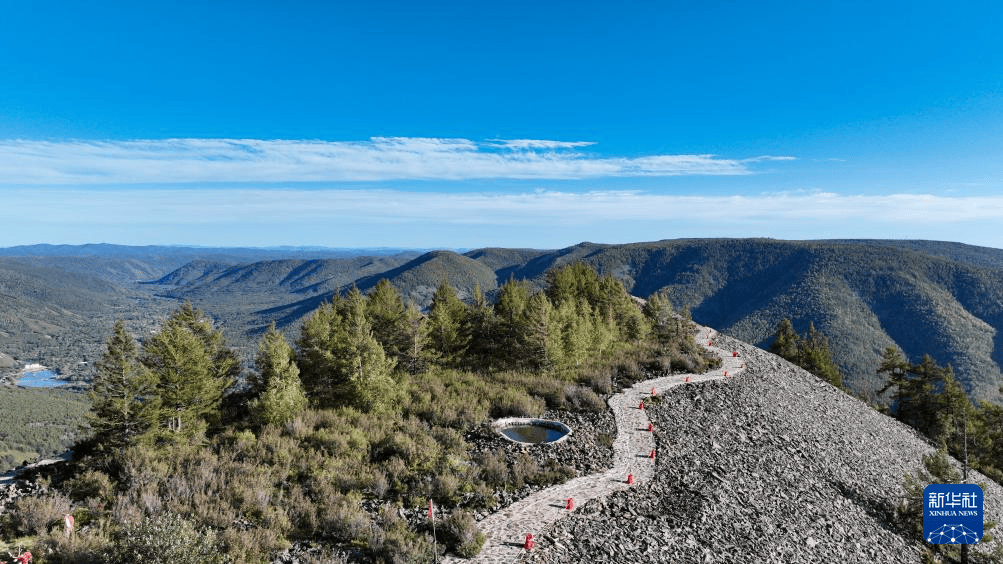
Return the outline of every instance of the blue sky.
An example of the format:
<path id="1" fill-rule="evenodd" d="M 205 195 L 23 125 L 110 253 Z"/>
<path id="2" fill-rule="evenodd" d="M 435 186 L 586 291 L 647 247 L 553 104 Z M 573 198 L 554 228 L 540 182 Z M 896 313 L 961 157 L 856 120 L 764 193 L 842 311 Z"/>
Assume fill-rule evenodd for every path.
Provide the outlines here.
<path id="1" fill-rule="evenodd" d="M 0 46 L 0 246 L 36 243 L 458 247 L 498 246 L 556 248 L 584 241 L 615 243 L 683 237 L 927 238 L 1003 247 L 998 223 L 1003 219 L 1003 41 L 997 29 L 1003 10 L 996 2 L 306 2 L 244 2 L 3 2 Z"/>

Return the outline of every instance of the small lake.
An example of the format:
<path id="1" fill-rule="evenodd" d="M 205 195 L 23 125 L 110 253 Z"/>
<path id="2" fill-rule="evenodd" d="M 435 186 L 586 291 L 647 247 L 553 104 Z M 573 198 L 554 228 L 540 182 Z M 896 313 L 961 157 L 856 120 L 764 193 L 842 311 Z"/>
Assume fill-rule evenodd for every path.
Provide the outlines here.
<path id="1" fill-rule="evenodd" d="M 15 384 L 26 387 L 52 387 L 59 386 L 67 382 L 57 379 L 57 374 L 50 370 L 37 370 L 39 371 L 23 372 L 17 380 Z"/>
<path id="2" fill-rule="evenodd" d="M 502 428 L 500 432 L 511 439 L 518 442 L 538 444 L 555 441 L 565 435 L 567 432 L 538 425 L 520 425 Z"/>

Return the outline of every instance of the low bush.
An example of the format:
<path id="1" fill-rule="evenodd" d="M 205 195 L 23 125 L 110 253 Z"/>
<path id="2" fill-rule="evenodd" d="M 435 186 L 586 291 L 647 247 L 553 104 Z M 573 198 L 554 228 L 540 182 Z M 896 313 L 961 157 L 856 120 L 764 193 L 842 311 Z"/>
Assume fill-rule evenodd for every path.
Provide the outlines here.
<path id="1" fill-rule="evenodd" d="M 89 469 L 83 472 L 78 476 L 68 481 L 66 485 L 69 494 L 74 500 L 81 501 L 89 499 L 96 499 L 102 502 L 110 501 L 114 493 L 114 484 L 109 476 L 103 472 Z"/>
<path id="2" fill-rule="evenodd" d="M 508 478 L 508 468 L 505 459 L 505 455 L 503 450 L 500 448 L 492 452 L 486 452 L 480 458 L 478 466 L 479 466 L 482 479 L 488 484 L 495 487 L 500 487 L 504 485 Z"/>
<path id="3" fill-rule="evenodd" d="M 486 536 L 479 530 L 471 514 L 456 507 L 443 521 L 441 528 L 443 541 L 451 551 L 463 558 L 470 558 L 478 554 L 486 541 Z"/>
<path id="4" fill-rule="evenodd" d="M 125 525 L 114 537 L 112 549 L 108 556 L 110 562 L 125 564 L 140 562 L 151 564 L 175 564 L 179 562 L 198 562 L 210 564 L 222 563 L 231 561 L 227 555 L 221 552 L 215 531 L 207 528 L 200 529 L 191 521 L 179 515 L 169 513 L 147 518 L 138 525 Z"/>
<path id="5" fill-rule="evenodd" d="M 567 404 L 577 410 L 597 412 L 601 412 L 607 410 L 607 404 L 596 392 L 589 388 L 577 385 L 567 385 L 564 392 Z"/>
<path id="6" fill-rule="evenodd" d="M 48 495 L 36 497 L 21 497 L 15 502 L 12 517 L 12 525 L 23 534 L 36 535 L 44 535 L 50 526 L 60 523 L 64 515 L 70 513 L 70 500 L 65 496 L 59 493 L 53 493 Z"/>

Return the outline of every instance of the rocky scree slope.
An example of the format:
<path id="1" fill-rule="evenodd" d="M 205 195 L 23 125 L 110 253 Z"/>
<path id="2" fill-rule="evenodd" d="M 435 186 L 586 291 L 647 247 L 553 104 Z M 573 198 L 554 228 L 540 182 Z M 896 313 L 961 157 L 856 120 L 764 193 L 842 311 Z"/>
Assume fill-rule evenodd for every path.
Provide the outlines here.
<path id="1" fill-rule="evenodd" d="M 648 406 L 648 415 L 654 422 L 659 455 L 655 478 L 644 485 L 589 502 L 539 535 L 536 549 L 522 558 L 524 562 L 553 563 L 575 562 L 776 563 L 918 563 L 924 543 L 895 525 L 894 507 L 903 498 L 903 475 L 922 466 L 922 456 L 936 450 L 910 429 L 772 354 L 720 335 L 715 342 L 741 352 L 749 367 L 741 376 L 729 380 L 679 386 L 665 392 L 660 403 Z M 971 480 L 985 485 L 985 519 L 1000 522 L 1003 515 L 1003 488 L 973 471 Z"/>

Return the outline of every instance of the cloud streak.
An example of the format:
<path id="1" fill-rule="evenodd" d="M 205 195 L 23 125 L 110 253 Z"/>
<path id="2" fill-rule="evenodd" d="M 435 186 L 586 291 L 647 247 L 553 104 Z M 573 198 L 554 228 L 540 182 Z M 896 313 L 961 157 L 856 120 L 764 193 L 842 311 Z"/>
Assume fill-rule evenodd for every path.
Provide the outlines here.
<path id="1" fill-rule="evenodd" d="M 709 154 L 608 157 L 580 152 L 592 142 L 520 139 L 479 142 L 461 139 L 379 137 L 364 141 L 277 140 L 240 139 L 187 139 L 104 141 L 40 141 L 12 140 L 0 141 L 0 184 L 17 185 L 189 183 L 366 182 L 401 180 L 545 179 L 582 179 L 700 175 L 753 175 L 756 162 L 790 160 L 794 157 L 759 156 L 743 159 L 728 159 Z"/>
<path id="2" fill-rule="evenodd" d="M 125 225 L 143 223 L 174 224 L 272 224 L 349 219 L 354 222 L 393 223 L 440 223 L 531 226 L 543 224 L 586 226 L 600 222 L 673 222 L 684 221 L 712 224 L 780 224 L 786 222 L 837 225 L 848 220 L 876 225 L 917 224 L 941 225 L 968 222 L 972 230 L 1003 221 L 1003 196 L 953 197 L 913 194 L 871 195 L 846 195 L 831 193 L 767 193 L 750 196 L 707 196 L 658 194 L 632 191 L 596 191 L 580 193 L 553 191 L 502 193 L 462 192 L 410 192 L 397 190 L 236 188 L 182 189 L 144 188 L 91 189 L 85 188 L 24 188 L 5 191 L 6 206 L 0 210 L 0 221 L 13 222 L 29 217 L 32 221 L 71 222 L 106 220 Z"/>

